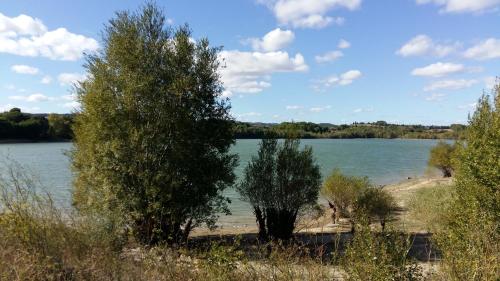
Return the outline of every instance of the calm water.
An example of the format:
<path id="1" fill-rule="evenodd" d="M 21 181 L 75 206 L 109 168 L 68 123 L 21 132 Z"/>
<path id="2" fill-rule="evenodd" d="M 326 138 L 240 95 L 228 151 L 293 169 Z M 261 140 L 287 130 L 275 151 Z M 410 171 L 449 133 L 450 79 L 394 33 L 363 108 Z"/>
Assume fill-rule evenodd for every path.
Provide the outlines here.
<path id="1" fill-rule="evenodd" d="M 303 140 L 301 144 L 312 146 L 317 161 L 321 167 L 321 172 L 324 177 L 334 168 L 340 168 L 344 173 L 354 175 L 367 175 L 375 184 L 386 184 L 403 180 L 409 176 L 414 177 L 423 175 L 426 170 L 429 149 L 438 142 L 434 140 L 416 140 L 358 139 L 342 140 L 317 139 L 313 140 Z M 69 167 L 69 159 L 64 153 L 72 147 L 71 143 L 25 143 L 21 144 L 0 144 L 0 158 L 8 157 L 15 160 L 30 170 L 52 194 L 56 201 L 66 206 L 70 203 L 72 174 Z M 233 190 L 229 190 L 225 193 L 232 200 L 231 209 L 233 216 L 225 216 L 220 219 L 221 225 L 237 225 L 254 224 L 254 220 L 247 204 L 238 200 L 238 194 Z M 238 140 L 232 151 L 240 156 L 240 164 L 236 170 L 236 174 L 240 177 L 244 168 L 252 155 L 256 154 L 259 140 Z"/>

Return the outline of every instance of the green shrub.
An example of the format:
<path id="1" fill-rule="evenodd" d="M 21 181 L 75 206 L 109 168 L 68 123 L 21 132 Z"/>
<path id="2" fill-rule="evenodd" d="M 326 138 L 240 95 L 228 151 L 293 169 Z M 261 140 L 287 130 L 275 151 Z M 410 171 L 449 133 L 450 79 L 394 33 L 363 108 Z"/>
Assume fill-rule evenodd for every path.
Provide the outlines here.
<path id="1" fill-rule="evenodd" d="M 380 224 L 383 232 L 385 229 L 386 223 L 391 220 L 393 220 L 397 209 L 397 205 L 394 198 L 386 191 L 380 188 L 375 188 L 367 188 L 359 197 L 356 201 L 355 206 L 356 212 L 365 214 L 370 220 L 374 219 L 378 220 Z"/>
<path id="2" fill-rule="evenodd" d="M 464 144 L 459 150 L 456 162 L 457 166 L 454 194 L 450 204 L 445 213 L 446 219 L 443 229 L 437 233 L 436 240 L 443 254 L 442 268 L 443 279 L 450 280 L 498 280 L 500 273 L 500 135 L 500 84 L 495 87 L 492 97 L 484 96 L 479 100 L 477 108 L 470 119 Z"/>
<path id="3" fill-rule="evenodd" d="M 441 171 L 444 177 L 451 177 L 454 169 L 452 160 L 456 149 L 456 144 L 452 145 L 441 140 L 436 146 L 431 149 L 430 153 L 430 157 L 428 162 L 429 166 L 437 168 Z"/>
<path id="4" fill-rule="evenodd" d="M 311 147 L 307 147 L 301 150 L 299 146 L 301 141 L 294 139 L 285 139 L 283 143 L 279 144 L 277 139 L 273 138 L 262 139 L 257 157 L 253 157 L 244 172 L 244 178 L 237 188 L 243 200 L 251 204 L 257 219 L 260 238 L 287 239 L 291 238 L 297 219 L 301 212 L 317 204 L 321 178 L 319 167 L 314 160 Z"/>
<path id="5" fill-rule="evenodd" d="M 356 233 L 346 251 L 345 255 L 342 260 L 343 268 L 346 273 L 345 280 L 360 281 L 370 280 L 374 281 L 397 280 L 424 280 L 422 269 L 413 261 L 407 257 L 411 244 L 409 237 L 401 233 L 390 231 L 382 233 L 378 233 L 372 232 L 366 218 L 360 218 Z"/>
<path id="6" fill-rule="evenodd" d="M 340 170 L 335 169 L 324 182 L 320 193 L 330 202 L 331 202 L 343 218 L 348 218 L 351 222 L 353 231 L 354 229 L 356 203 L 359 198 L 371 185 L 367 177 L 349 176 L 342 174 Z"/>

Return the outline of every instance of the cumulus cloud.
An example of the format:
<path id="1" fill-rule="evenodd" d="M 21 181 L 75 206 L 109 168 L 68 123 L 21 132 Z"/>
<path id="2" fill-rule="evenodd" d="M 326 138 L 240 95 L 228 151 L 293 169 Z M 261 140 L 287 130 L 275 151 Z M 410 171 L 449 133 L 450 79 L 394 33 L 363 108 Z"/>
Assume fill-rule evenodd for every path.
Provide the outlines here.
<path id="1" fill-rule="evenodd" d="M 9 99 L 22 101 L 31 102 L 40 102 L 45 101 L 52 100 L 52 98 L 50 98 L 40 93 L 35 93 L 35 94 L 23 96 L 10 96 Z"/>
<path id="2" fill-rule="evenodd" d="M 261 51 L 270 52 L 279 50 L 284 48 L 290 44 L 294 40 L 295 36 L 293 32 L 289 30 L 284 30 L 277 28 L 265 34 L 262 38 L 251 38 L 247 40 L 251 45 L 253 49 L 257 51 Z"/>
<path id="3" fill-rule="evenodd" d="M 62 73 L 58 75 L 58 80 L 61 86 L 70 86 L 87 79 L 87 75 L 79 73 Z"/>
<path id="4" fill-rule="evenodd" d="M 338 44 L 338 48 L 341 49 L 346 49 L 350 47 L 351 46 L 350 42 L 346 41 L 345 39 L 341 39 Z"/>
<path id="5" fill-rule="evenodd" d="M 477 83 L 478 83 L 478 81 L 473 79 L 469 80 L 463 79 L 459 79 L 455 80 L 442 80 L 433 82 L 428 85 L 424 88 L 424 91 L 446 90 L 458 90 L 471 87 L 473 85 Z"/>
<path id="6" fill-rule="evenodd" d="M 320 91 L 326 90 L 328 88 L 336 86 L 343 86 L 348 85 L 352 83 L 356 80 L 360 78 L 362 75 L 361 71 L 357 70 L 350 70 L 346 72 L 345 72 L 340 75 L 336 75 L 336 74 L 330 76 L 324 79 L 318 81 L 313 85 L 313 89 Z"/>
<path id="7" fill-rule="evenodd" d="M 287 105 L 286 108 L 288 110 L 296 110 L 301 109 L 304 107 L 297 105 Z"/>
<path id="8" fill-rule="evenodd" d="M 493 38 L 489 38 L 472 47 L 468 49 L 464 52 L 464 57 L 472 59 L 483 60 L 500 58 L 500 39 Z"/>
<path id="9" fill-rule="evenodd" d="M 459 43 L 447 44 L 438 44 L 433 41 L 429 36 L 422 34 L 416 36 L 402 46 L 396 53 L 401 56 L 405 57 L 412 56 L 421 56 L 426 55 L 439 57 L 443 57 L 457 50 L 460 44 Z"/>
<path id="10" fill-rule="evenodd" d="M 490 10 L 499 6 L 500 6 L 500 0 L 416 0 L 416 4 L 433 4 L 440 7 L 440 13 L 465 13 L 469 12 L 476 13 Z"/>
<path id="11" fill-rule="evenodd" d="M 235 93 L 256 93 L 260 92 L 264 89 L 271 86 L 270 81 L 272 73 L 287 72 L 300 72 L 307 71 L 308 67 L 303 56 L 299 53 L 292 57 L 286 52 L 281 51 L 273 52 L 246 52 L 234 50 L 232 51 L 223 51 L 219 54 L 223 66 L 220 72 L 225 89 L 224 96 L 231 96 Z"/>
<path id="12" fill-rule="evenodd" d="M 335 74 L 328 77 L 327 78 L 316 81 L 313 85 L 313 89 L 317 91 L 323 91 L 329 88 L 336 86 L 343 86 L 348 85 L 352 83 L 356 80 L 360 78 L 362 75 L 361 71 L 357 70 L 350 70 L 346 72 L 345 72 L 340 75 Z"/>
<path id="13" fill-rule="evenodd" d="M 50 84 L 52 81 L 52 77 L 48 75 L 47 75 L 43 77 L 40 82 L 43 84 Z"/>
<path id="14" fill-rule="evenodd" d="M 8 17 L 0 13 L 0 53 L 6 53 L 23 56 L 36 57 L 40 56 L 49 58 L 55 60 L 68 60 L 73 61 L 81 58 L 84 52 L 92 52 L 97 50 L 99 46 L 97 40 L 81 35 L 72 33 L 64 28 L 58 28 L 54 30 L 48 30 L 41 20 L 25 15 L 20 15 L 16 17 Z"/>
<path id="15" fill-rule="evenodd" d="M 344 23 L 344 18 L 328 16 L 327 13 L 331 10 L 338 8 L 344 8 L 350 10 L 355 10 L 361 6 L 361 0 L 262 0 L 258 2 L 264 3 L 264 4 L 271 9 L 280 24 L 292 26 L 298 28 L 322 28 L 332 24 L 336 24 L 340 25 Z"/>
<path id="16" fill-rule="evenodd" d="M 331 62 L 334 61 L 343 56 L 343 54 L 341 51 L 335 50 L 336 51 L 331 51 L 326 53 L 322 55 L 315 56 L 315 58 L 316 62 L 321 63 Z"/>
<path id="17" fill-rule="evenodd" d="M 465 68 L 462 64 L 448 63 L 438 62 L 421 68 L 417 68 L 412 71 L 411 74 L 415 76 L 441 77 L 444 76 L 455 73 L 461 72 L 465 70 Z"/>
<path id="18" fill-rule="evenodd" d="M 26 65 L 12 65 L 11 68 L 12 71 L 21 74 L 25 74 L 34 75 L 39 73 L 39 69 L 38 68 Z"/>

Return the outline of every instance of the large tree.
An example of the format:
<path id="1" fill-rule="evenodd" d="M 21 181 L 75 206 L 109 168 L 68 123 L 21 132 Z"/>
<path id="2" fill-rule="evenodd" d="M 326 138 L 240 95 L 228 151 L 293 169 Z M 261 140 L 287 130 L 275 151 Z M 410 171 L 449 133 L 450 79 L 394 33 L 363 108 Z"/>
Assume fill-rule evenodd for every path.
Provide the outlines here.
<path id="1" fill-rule="evenodd" d="M 317 202 L 321 181 L 319 166 L 315 163 L 311 147 L 300 149 L 300 141 L 296 139 L 286 139 L 280 144 L 276 138 L 266 138 L 261 141 L 258 155 L 253 157 L 244 172 L 244 177 L 238 187 L 243 200 L 251 204 L 255 213 L 259 230 L 259 236 L 264 239 L 270 238 L 275 239 L 290 239 L 293 232 L 298 215 L 309 207 L 314 206 Z"/>
<path id="2" fill-rule="evenodd" d="M 104 29 L 102 49 L 98 54 L 87 56 L 85 67 L 88 72 L 88 79 L 76 87 L 81 109 L 76 118 L 74 127 L 75 139 L 73 162 L 75 177 L 74 203 L 80 211 L 97 212 L 116 215 L 122 219 L 140 241 L 150 244 L 162 242 L 175 243 L 187 237 L 192 228 L 203 223 L 213 226 L 219 212 L 228 212 L 227 205 L 228 199 L 221 194 L 224 189 L 233 184 L 235 177 L 233 170 L 238 158 L 228 152 L 234 141 L 228 102 L 221 96 L 223 89 L 218 72 L 219 66 L 218 56 L 219 48 L 211 48 L 207 39 L 201 39 L 195 43 L 187 26 L 174 29 L 167 27 L 164 13 L 153 4 L 146 4 L 139 12 L 119 12 Z"/>

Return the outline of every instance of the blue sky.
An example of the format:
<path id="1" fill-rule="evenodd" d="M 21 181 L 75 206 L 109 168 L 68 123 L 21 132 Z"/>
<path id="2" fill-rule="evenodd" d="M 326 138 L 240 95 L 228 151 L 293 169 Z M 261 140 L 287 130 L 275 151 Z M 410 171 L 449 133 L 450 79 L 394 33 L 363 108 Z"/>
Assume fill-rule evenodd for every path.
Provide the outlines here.
<path id="1" fill-rule="evenodd" d="M 384 120 L 396 123 L 446 124 L 466 122 L 468 114 L 483 91 L 488 91 L 500 71 L 500 0 L 274 0 L 227 0 L 197 1 L 185 0 L 181 1 L 157 1 L 173 25 L 189 23 L 195 40 L 206 36 L 213 45 L 225 47 L 220 57 L 225 59 L 226 67 L 221 72 L 226 88 L 225 95 L 231 98 L 232 113 L 238 120 L 263 122 L 300 121 L 343 123 Z M 82 53 L 96 51 L 101 45 L 100 33 L 105 23 L 119 10 L 136 10 L 144 1 L 47 0 L 43 2 L 28 0 L 1 0 L 0 5 L 0 111 L 16 106 L 27 112 L 70 112 L 79 105 L 73 99 L 71 85 L 74 81 L 85 78 Z"/>

